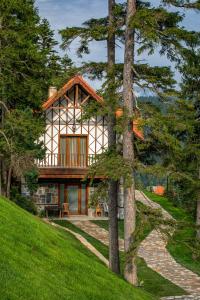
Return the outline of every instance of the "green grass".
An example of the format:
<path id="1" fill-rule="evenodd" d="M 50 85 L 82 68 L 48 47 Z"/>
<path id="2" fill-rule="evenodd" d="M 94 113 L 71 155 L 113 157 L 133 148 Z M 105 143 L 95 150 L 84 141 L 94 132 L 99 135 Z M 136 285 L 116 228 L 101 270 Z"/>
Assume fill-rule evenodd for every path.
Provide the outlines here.
<path id="1" fill-rule="evenodd" d="M 173 236 L 169 241 L 167 247 L 172 256 L 176 259 L 175 260 L 187 268 L 200 275 L 200 260 L 194 259 L 193 257 L 193 253 L 190 246 L 194 244 L 195 238 L 195 230 L 193 226 L 194 222 L 189 214 L 183 209 L 175 206 L 170 200 L 165 197 L 156 195 L 150 192 L 146 191 L 145 190 L 145 194 L 152 200 L 159 204 L 167 211 L 178 221 L 180 221 L 183 225 L 178 227 Z"/>
<path id="2" fill-rule="evenodd" d="M 111 272 L 90 252 L 78 241 L 70 234 L 62 230 L 59 230 L 49 225 L 44 223 L 38 218 L 31 215 L 8 200 L 0 198 L 0 300 L 23 300 L 27 299 L 32 300 L 94 300 L 117 300 L 125 300 L 129 299 L 138 300 L 150 300 L 157 299 L 139 288 L 134 288 L 122 279 Z"/>
<path id="3" fill-rule="evenodd" d="M 156 297 L 160 297 L 176 295 L 181 295 L 186 294 L 186 292 L 158 274 L 148 267 L 143 259 L 137 258 L 138 272 L 138 278 L 141 285 L 141 289 L 154 295 L 154 300 Z M 108 247 L 86 233 L 71 223 L 67 221 L 63 220 L 56 220 L 55 222 L 60 225 L 68 228 L 80 234 L 86 238 L 93 246 L 107 258 L 108 258 Z M 93 222 L 106 229 L 108 228 L 108 221 L 103 221 L 99 220 Z M 123 221 L 119 221 L 119 231 L 122 238 L 123 238 Z M 124 253 L 120 253 L 121 268 L 123 271 L 123 267 L 125 259 Z"/>
<path id="4" fill-rule="evenodd" d="M 146 194 L 147 198 L 148 197 L 153 201 L 159 204 L 167 211 L 177 220 L 184 221 L 192 221 L 192 220 L 189 216 L 184 209 L 176 207 L 174 205 L 169 199 L 163 196 L 160 196 L 150 192 L 146 191 L 143 192 Z"/>

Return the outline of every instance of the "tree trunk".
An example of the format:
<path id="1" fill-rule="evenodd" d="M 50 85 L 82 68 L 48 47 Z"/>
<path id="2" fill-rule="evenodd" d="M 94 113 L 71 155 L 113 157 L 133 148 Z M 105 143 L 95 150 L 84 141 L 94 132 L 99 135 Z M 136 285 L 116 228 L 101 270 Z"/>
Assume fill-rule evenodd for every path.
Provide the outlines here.
<path id="1" fill-rule="evenodd" d="M 10 198 L 10 192 L 11 184 L 12 172 L 12 168 L 10 165 L 8 172 L 7 178 L 6 193 L 6 197 L 9 198 Z"/>
<path id="2" fill-rule="evenodd" d="M 197 200 L 196 215 L 196 225 L 198 226 L 197 231 L 197 237 L 200 241 L 200 200 Z"/>
<path id="3" fill-rule="evenodd" d="M 199 239 L 200 241 L 200 199 L 197 199 L 196 212 L 196 217 L 197 233 L 197 239 Z M 198 175 L 199 180 L 200 178 L 200 168 L 199 166 L 198 173 L 199 173 Z"/>
<path id="4" fill-rule="evenodd" d="M 115 126 L 116 124 L 115 113 L 113 110 L 113 106 L 112 104 L 115 99 L 115 92 L 113 91 L 114 87 L 115 79 L 114 75 L 115 57 L 115 34 L 113 28 L 114 17 L 113 12 L 115 4 L 115 0 L 108 0 L 109 21 L 109 25 L 107 45 L 108 59 L 108 81 L 109 79 L 108 96 L 109 111 L 108 120 L 108 147 L 111 151 L 116 149 L 116 135 Z M 114 272 L 118 274 L 120 273 L 119 246 L 118 241 L 118 218 L 117 220 L 118 206 L 117 196 L 118 194 L 118 182 L 113 180 L 109 180 L 109 192 L 108 190 L 109 198 L 109 263 L 110 269 Z"/>
<path id="5" fill-rule="evenodd" d="M 133 87 L 133 77 L 132 70 L 134 51 L 134 31 L 130 28 L 129 24 L 130 20 L 136 12 L 136 4 L 135 0 L 128 0 L 127 3 L 126 29 L 125 36 L 125 50 L 124 61 L 123 84 L 123 92 L 124 110 L 127 115 L 127 122 L 125 125 L 123 137 L 123 156 L 126 161 L 133 164 L 134 158 L 133 135 L 131 118 L 133 114 L 134 101 L 134 97 L 132 89 Z M 134 234 L 136 223 L 136 215 L 135 192 L 134 178 L 133 176 L 131 185 L 129 187 L 125 187 L 124 192 L 124 241 L 125 251 L 127 258 L 125 266 L 124 275 L 126 280 L 135 286 L 137 283 L 137 270 L 135 261 L 135 257 L 130 253 L 132 246 L 134 242 Z"/>

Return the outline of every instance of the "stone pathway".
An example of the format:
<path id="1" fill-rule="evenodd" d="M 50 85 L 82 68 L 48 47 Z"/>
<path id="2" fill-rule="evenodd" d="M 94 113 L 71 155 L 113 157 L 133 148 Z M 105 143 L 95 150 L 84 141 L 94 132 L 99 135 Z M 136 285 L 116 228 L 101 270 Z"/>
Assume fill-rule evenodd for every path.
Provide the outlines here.
<path id="1" fill-rule="evenodd" d="M 164 277 L 183 289 L 190 294 L 200 295 L 200 277 L 196 274 L 177 263 L 169 253 L 166 248 L 167 241 L 163 237 L 163 236 L 159 231 L 153 230 L 145 239 L 141 244 L 138 250 L 138 255 L 144 259 L 149 267 L 160 274 Z"/>
<path id="2" fill-rule="evenodd" d="M 144 259 L 149 267 L 164 277 L 182 288 L 188 293 L 194 296 L 182 296 L 182 298 L 172 297 L 164 298 L 167 300 L 177 299 L 188 300 L 186 299 L 200 300 L 200 277 L 196 274 L 177 263 L 169 253 L 166 248 L 167 241 L 159 231 L 153 230 L 144 240 L 141 244 L 138 250 L 138 255 Z M 72 223 L 93 237 L 99 240 L 104 244 L 108 246 L 109 240 L 108 231 L 89 221 L 72 221 Z M 136 200 L 141 202 L 144 204 L 153 208 L 161 209 L 164 218 L 168 219 L 173 217 L 158 204 L 153 202 L 140 191 L 136 191 Z M 120 251 L 124 251 L 124 243 L 122 239 L 119 239 Z"/>

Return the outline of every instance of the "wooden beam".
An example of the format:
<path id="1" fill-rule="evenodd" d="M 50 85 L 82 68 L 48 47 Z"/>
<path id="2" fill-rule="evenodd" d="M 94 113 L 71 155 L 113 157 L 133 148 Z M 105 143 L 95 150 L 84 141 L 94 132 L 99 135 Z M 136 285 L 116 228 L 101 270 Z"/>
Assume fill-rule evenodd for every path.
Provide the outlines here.
<path id="1" fill-rule="evenodd" d="M 75 88 L 75 105 L 77 105 L 78 101 L 79 92 L 79 88 L 78 83 Z"/>
<path id="2" fill-rule="evenodd" d="M 90 95 L 88 95 L 81 103 L 82 106 L 90 97 Z"/>
<path id="3" fill-rule="evenodd" d="M 72 100 L 65 94 L 64 95 L 65 99 L 69 101 L 70 102 L 74 101 Z"/>
<path id="4" fill-rule="evenodd" d="M 57 106 L 53 107 L 50 107 L 50 109 L 56 109 L 54 110 L 59 109 L 61 110 L 62 108 L 62 110 L 65 109 L 67 110 L 69 108 L 62 106 Z"/>

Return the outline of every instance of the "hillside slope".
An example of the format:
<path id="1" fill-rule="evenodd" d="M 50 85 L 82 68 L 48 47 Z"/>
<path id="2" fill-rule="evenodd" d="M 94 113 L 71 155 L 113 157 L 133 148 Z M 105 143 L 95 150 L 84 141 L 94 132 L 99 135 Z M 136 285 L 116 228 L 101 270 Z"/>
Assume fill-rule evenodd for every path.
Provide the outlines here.
<path id="1" fill-rule="evenodd" d="M 3 300 L 27 299 L 32 300 L 60 299 L 71 300 L 113 300 L 132 300 L 145 300 L 156 299 L 138 289 L 134 288 L 112 273 L 95 257 L 88 251 L 73 237 L 69 234 L 58 230 L 44 223 L 39 219 L 26 212 L 8 200 L 0 198 L 0 299 Z"/>

